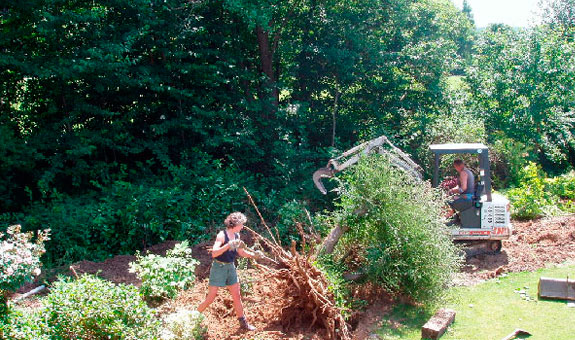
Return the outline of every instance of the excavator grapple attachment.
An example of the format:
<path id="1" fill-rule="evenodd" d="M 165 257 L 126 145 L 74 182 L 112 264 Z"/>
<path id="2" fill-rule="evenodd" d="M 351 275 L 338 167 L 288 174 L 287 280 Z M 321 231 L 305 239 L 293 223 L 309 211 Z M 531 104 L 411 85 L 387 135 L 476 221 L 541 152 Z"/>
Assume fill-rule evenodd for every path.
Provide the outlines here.
<path id="1" fill-rule="evenodd" d="M 333 177 L 334 174 L 334 170 L 326 167 L 324 167 L 319 169 L 313 173 L 313 181 L 316 186 L 320 191 L 323 195 L 327 194 L 327 189 L 326 191 L 325 187 L 321 181 L 322 178 L 329 178 Z"/>

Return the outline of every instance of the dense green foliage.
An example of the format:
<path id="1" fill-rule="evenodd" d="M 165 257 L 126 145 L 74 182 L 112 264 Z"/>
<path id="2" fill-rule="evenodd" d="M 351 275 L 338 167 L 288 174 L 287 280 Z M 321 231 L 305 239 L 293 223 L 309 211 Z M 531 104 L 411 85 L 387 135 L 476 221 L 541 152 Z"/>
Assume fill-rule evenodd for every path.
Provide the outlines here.
<path id="1" fill-rule="evenodd" d="M 41 311 L 29 311 L 23 312 L 18 310 L 12 309 L 8 315 L 0 317 L 0 340 L 28 340 L 32 339 L 37 340 L 51 340 L 49 327 L 45 319 L 44 319 Z"/>
<path id="2" fill-rule="evenodd" d="M 188 246 L 188 242 L 184 241 L 175 245 L 174 248 L 167 251 L 166 256 L 161 256 L 153 254 L 142 256 L 138 253 L 136 255 L 136 261 L 130 263 L 130 272 L 134 272 L 141 281 L 140 292 L 146 299 L 154 299 L 161 300 L 175 298 L 180 291 L 191 288 L 195 280 L 195 266 L 200 263 L 192 257 L 192 251 Z"/>
<path id="3" fill-rule="evenodd" d="M 158 339 L 161 328 L 161 322 L 156 318 L 153 310 L 147 306 L 141 298 L 136 287 L 124 285 L 116 285 L 110 282 L 88 275 L 83 275 L 77 280 L 64 279 L 54 282 L 49 295 L 42 299 L 42 308 L 32 312 L 22 313 L 14 310 L 9 317 L 0 321 L 1 330 L 0 339 L 87 339 L 149 340 Z"/>
<path id="4" fill-rule="evenodd" d="M 521 184 L 517 187 L 512 189 L 507 192 L 509 198 L 512 205 L 512 217 L 527 219 L 540 216 L 544 214 L 545 209 L 551 206 L 551 197 L 545 189 L 544 176 L 540 168 L 536 164 L 531 162 L 525 167 L 521 173 Z"/>
<path id="5" fill-rule="evenodd" d="M 575 201 L 575 171 L 569 171 L 571 172 L 552 178 L 545 178 L 545 184 L 548 191 L 553 195 L 561 199 Z"/>
<path id="6" fill-rule="evenodd" d="M 322 149 L 341 139 L 347 147 L 370 129 L 399 131 L 403 121 L 410 120 L 408 112 L 436 106 L 441 96 L 441 79 L 455 61 L 456 43 L 462 28 L 470 29 L 467 19 L 446 1 L 364 1 L 353 3 L 318 2 L 302 3 L 280 2 L 267 10 L 246 1 L 208 1 L 196 4 L 181 0 L 163 2 L 135 0 L 110 2 L 100 5 L 82 1 L 31 1 L 24 4 L 13 2 L 4 10 L 1 42 L 4 52 L 0 60 L 3 71 L 1 79 L 3 139 L 2 153 L 8 156 L 0 177 L 9 184 L 2 200 L 3 209 L 13 209 L 21 204 L 59 194 L 75 194 L 111 184 L 125 168 L 131 175 L 158 173 L 174 164 L 193 169 L 198 162 L 221 160 L 227 166 L 235 162 L 241 170 L 270 176 L 269 183 L 283 186 L 304 171 L 309 172 Z"/>
<path id="7" fill-rule="evenodd" d="M 44 260 L 50 264 L 60 264 L 81 259 L 101 259 L 112 253 L 131 253 L 137 249 L 170 239 L 183 239 L 187 238 L 198 241 L 210 236 L 205 231 L 218 225 L 229 211 L 243 209 L 243 204 L 237 197 L 244 194 L 240 185 L 249 185 L 254 180 L 236 171 L 233 167 L 222 167 L 217 164 L 198 164 L 197 169 L 198 173 L 180 167 L 172 169 L 170 174 L 153 182 L 146 182 L 137 184 L 124 180 L 115 181 L 106 187 L 102 187 L 100 192 L 78 197 L 63 196 L 56 198 L 47 204 L 38 202 L 22 213 L 8 214 L 3 217 L 6 223 L 16 218 L 30 229 L 39 229 L 49 225 L 52 231 L 53 238 L 59 241 L 47 243 L 47 255 Z M 205 172 L 211 174 L 204 177 Z"/>
<path id="8" fill-rule="evenodd" d="M 527 145 L 532 145 L 540 160 L 546 164 L 552 163 L 562 169 L 575 162 L 573 130 L 575 99 L 575 71 L 571 66 L 575 61 L 575 44 L 563 38 L 560 33 L 543 27 L 530 30 L 517 32 L 508 27 L 493 26 L 482 34 L 476 45 L 477 55 L 467 77 L 477 113 L 484 117 L 486 129 L 489 135 L 507 137 Z"/>
<path id="9" fill-rule="evenodd" d="M 241 186 L 247 186 L 268 208 L 266 216 L 273 220 L 286 220 L 276 212 L 289 200 L 312 201 L 315 209 L 327 206 L 311 184 L 310 174 L 333 153 L 351 146 L 357 141 L 385 133 L 411 151 L 421 142 L 423 130 L 444 103 L 445 76 L 456 66 L 461 43 L 469 44 L 473 28 L 467 17 L 446 0 L 358 1 L 269 1 L 269 7 L 247 0 L 189 2 L 184 0 L 91 2 L 34 0 L 23 3 L 11 0 L 4 6 L 0 23 L 0 96 L 0 157 L 0 212 L 9 212 L 2 219 L 32 229 L 50 226 L 59 242 L 48 248 L 50 262 L 102 257 L 111 252 L 126 252 L 161 239 L 186 237 L 196 240 L 241 204 Z M 284 227 L 286 242 L 293 232 Z"/>
<path id="10" fill-rule="evenodd" d="M 152 310 L 141 299 L 136 287 L 124 285 L 118 285 L 86 274 L 75 281 L 62 280 L 55 282 L 44 303 L 47 322 L 54 337 L 65 339 L 80 339 L 109 338 L 142 340 L 156 338 L 160 325 Z"/>
<path id="11" fill-rule="evenodd" d="M 370 280 L 385 287 L 390 291 L 405 294 L 416 300 L 429 302 L 439 297 L 451 280 L 451 276 L 458 268 L 460 257 L 441 218 L 441 200 L 438 193 L 427 184 L 415 180 L 402 171 L 393 167 L 386 157 L 378 155 L 362 159 L 354 168 L 346 173 L 340 189 L 341 195 L 335 211 L 331 217 L 336 224 L 350 227 L 338 244 L 336 257 L 340 258 L 343 266 L 347 265 L 351 269 L 364 268 Z M 351 258 L 352 263 L 345 263 Z"/>
<path id="12" fill-rule="evenodd" d="M 520 171 L 520 185 L 507 191 L 506 192 L 512 204 L 512 216 L 521 219 L 527 219 L 545 216 L 551 216 L 575 212 L 575 172 L 573 171 L 559 176 L 549 177 L 535 163 L 531 162 Z"/>
<path id="13" fill-rule="evenodd" d="M 442 142 L 484 142 L 492 147 L 495 188 L 522 187 L 522 169 L 532 160 L 543 170 L 553 176 L 569 171 L 575 162 L 574 116 L 575 108 L 575 36 L 573 0 L 542 0 L 540 24 L 523 30 L 495 24 L 480 32 L 474 27 L 473 10 L 466 1 L 461 11 L 448 0 L 279 1 L 229 0 L 220 1 L 152 0 L 107 1 L 9 0 L 0 11 L 0 221 L 1 225 L 20 224 L 27 230 L 51 228 L 56 241 L 47 245 L 46 263 L 54 265 L 81 259 L 101 259 L 113 253 L 126 253 L 169 238 L 199 241 L 219 226 L 229 211 L 246 209 L 242 186 L 259 199 L 265 217 L 277 226 L 283 243 L 300 237 L 292 221 L 306 219 L 305 207 L 310 213 L 333 208 L 333 195 L 320 197 L 309 177 L 330 158 L 360 141 L 383 134 L 416 159 L 429 175 L 430 159 L 428 144 Z M 450 159 L 445 158 L 441 170 L 450 171 Z"/>

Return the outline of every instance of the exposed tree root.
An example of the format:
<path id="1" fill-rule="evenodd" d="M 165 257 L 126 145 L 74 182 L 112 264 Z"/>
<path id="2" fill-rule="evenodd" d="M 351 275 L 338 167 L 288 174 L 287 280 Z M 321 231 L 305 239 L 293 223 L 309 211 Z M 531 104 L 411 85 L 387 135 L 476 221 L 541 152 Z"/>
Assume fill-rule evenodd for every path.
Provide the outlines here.
<path id="1" fill-rule="evenodd" d="M 293 241 L 288 252 L 278 242 L 264 220 L 250 195 L 246 190 L 249 200 L 253 204 L 265 227 L 271 236 L 271 240 L 265 238 L 250 228 L 246 227 L 254 236 L 258 240 L 263 244 L 275 263 L 269 267 L 259 264 L 258 267 L 269 272 L 274 279 L 280 279 L 286 282 L 284 292 L 275 292 L 286 296 L 286 305 L 282 309 L 281 322 L 286 329 L 292 325 L 309 323 L 309 327 L 319 326 L 326 330 L 328 339 L 337 339 L 344 340 L 351 339 L 351 333 L 348 325 L 343 317 L 341 308 L 336 306 L 334 296 L 328 289 L 329 283 L 324 274 L 311 264 L 315 256 L 311 253 L 307 254 L 299 254 Z"/>

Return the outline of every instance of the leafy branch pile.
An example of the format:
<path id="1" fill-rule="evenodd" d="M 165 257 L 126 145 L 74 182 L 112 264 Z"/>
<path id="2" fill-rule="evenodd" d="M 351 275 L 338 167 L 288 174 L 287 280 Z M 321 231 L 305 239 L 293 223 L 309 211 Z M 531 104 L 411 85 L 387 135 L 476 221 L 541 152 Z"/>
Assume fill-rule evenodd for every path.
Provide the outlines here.
<path id="1" fill-rule="evenodd" d="M 340 196 L 337 208 L 327 218 L 327 222 L 336 226 L 342 226 L 345 230 L 331 254 L 333 261 L 349 271 L 363 273 L 369 281 L 381 286 L 391 293 L 401 294 L 420 302 L 433 302 L 439 298 L 451 280 L 453 273 L 457 271 L 461 260 L 457 248 L 452 241 L 441 217 L 443 203 L 439 192 L 431 187 L 428 182 L 416 181 L 404 172 L 393 167 L 385 156 L 374 155 L 362 159 L 342 177 L 339 190 Z"/>
<path id="2" fill-rule="evenodd" d="M 289 250 L 284 250 L 265 223 L 271 239 L 266 239 L 250 229 L 261 243 L 265 245 L 273 255 L 277 268 L 267 268 L 275 278 L 286 281 L 284 294 L 288 303 L 282 310 L 282 321 L 285 326 L 311 319 L 310 327 L 318 324 L 326 328 L 329 339 L 349 339 L 350 329 L 343 315 L 345 309 L 338 303 L 341 299 L 340 287 L 335 288 L 331 271 L 327 269 L 321 270 L 316 264 L 328 263 L 338 268 L 339 277 L 343 277 L 344 271 L 362 277 L 393 294 L 406 296 L 415 301 L 427 303 L 437 301 L 451 281 L 453 273 L 457 271 L 461 260 L 458 249 L 453 243 L 441 217 L 442 197 L 439 191 L 431 188 L 428 182 L 416 180 L 392 165 L 387 157 L 380 155 L 373 155 L 362 159 L 340 179 L 339 200 L 334 211 L 324 218 L 333 229 L 325 239 L 321 247 L 309 247 L 304 242 L 302 249 L 312 249 L 299 253 L 293 240 Z M 353 275 L 345 275 L 351 280 Z"/>

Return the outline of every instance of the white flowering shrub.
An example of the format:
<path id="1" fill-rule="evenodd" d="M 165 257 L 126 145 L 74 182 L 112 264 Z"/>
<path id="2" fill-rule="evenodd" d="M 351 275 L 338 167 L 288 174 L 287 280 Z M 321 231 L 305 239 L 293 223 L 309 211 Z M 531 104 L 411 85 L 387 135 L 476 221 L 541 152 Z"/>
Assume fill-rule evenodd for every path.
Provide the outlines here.
<path id="1" fill-rule="evenodd" d="M 162 300 L 168 298 L 173 298 L 182 290 L 188 289 L 192 286 L 195 279 L 195 268 L 199 262 L 192 258 L 192 252 L 188 245 L 187 240 L 175 245 L 173 249 L 168 250 L 165 257 L 152 254 L 142 257 L 138 252 L 136 255 L 137 261 L 130 263 L 130 272 L 136 273 L 137 277 L 142 280 L 140 291 L 145 298 Z"/>
<path id="2" fill-rule="evenodd" d="M 0 233 L 0 295 L 6 294 L 6 292 L 15 291 L 25 283 L 32 280 L 34 276 L 40 275 L 40 265 L 41 267 L 40 257 L 45 251 L 44 242 L 48 240 L 49 230 L 39 231 L 35 242 L 31 241 L 34 235 L 32 232 L 22 233 L 20 225 L 13 225 L 7 229 L 6 234 Z"/>
<path id="3" fill-rule="evenodd" d="M 199 340 L 204 339 L 207 331 L 207 328 L 201 325 L 205 317 L 200 312 L 196 311 L 181 310 L 177 312 L 170 314 L 164 318 L 165 327 L 161 335 L 161 340 Z"/>

